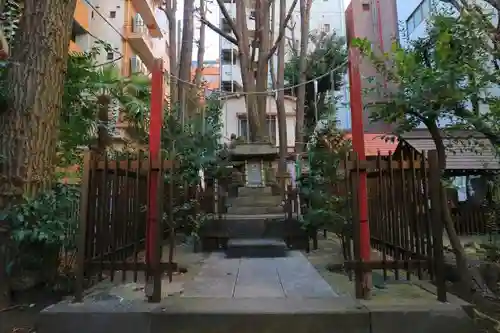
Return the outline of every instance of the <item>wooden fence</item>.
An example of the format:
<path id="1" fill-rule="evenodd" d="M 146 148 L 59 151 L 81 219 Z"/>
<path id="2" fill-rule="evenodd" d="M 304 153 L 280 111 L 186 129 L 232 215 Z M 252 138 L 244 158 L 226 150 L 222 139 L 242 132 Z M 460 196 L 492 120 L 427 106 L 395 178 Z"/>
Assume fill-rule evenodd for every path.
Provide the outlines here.
<path id="1" fill-rule="evenodd" d="M 347 270 L 355 272 L 356 297 L 363 298 L 368 297 L 363 278 L 364 272 L 381 269 L 384 279 L 388 279 L 390 274 L 395 279 L 409 279 L 413 276 L 419 279 L 432 279 L 438 288 L 438 300 L 446 301 L 446 293 L 444 276 L 442 202 L 442 190 L 436 151 L 430 151 L 428 156 L 424 155 L 405 161 L 402 156 L 379 157 L 374 161 L 359 161 L 354 154 L 344 162 L 344 169 L 348 171 L 345 184 L 352 213 L 352 224 L 346 231 L 343 241 Z M 360 226 L 358 191 L 362 171 L 366 172 L 368 195 L 369 225 L 372 248 L 377 250 L 368 261 L 363 261 L 360 254 L 361 247 L 360 240 L 361 233 Z"/>
<path id="2" fill-rule="evenodd" d="M 154 162 L 140 155 L 127 155 L 113 160 L 88 152 L 85 156 L 85 163 L 82 184 L 82 197 L 80 207 L 80 220 L 77 247 L 78 247 L 76 286 L 76 301 L 81 300 L 84 288 L 104 279 L 138 282 L 139 278 L 145 278 L 148 283 L 152 280 L 153 290 L 150 300 L 157 301 L 161 291 L 161 276 L 166 270 L 172 277 L 172 272 L 177 266 L 173 259 L 174 235 L 177 230 L 184 227 L 173 219 L 174 207 L 188 207 L 187 203 L 194 201 L 189 214 L 198 214 L 200 207 L 197 203 L 203 195 L 197 188 L 176 185 L 171 181 L 166 184 L 166 176 L 175 174 L 175 166 L 169 161 Z M 149 194 L 148 185 L 153 170 L 159 174 L 158 195 L 160 199 L 158 210 L 154 212 L 160 228 L 156 241 L 156 246 L 151 261 L 145 260 L 144 252 L 147 227 Z M 169 253 L 162 258 L 164 239 L 168 239 Z"/>

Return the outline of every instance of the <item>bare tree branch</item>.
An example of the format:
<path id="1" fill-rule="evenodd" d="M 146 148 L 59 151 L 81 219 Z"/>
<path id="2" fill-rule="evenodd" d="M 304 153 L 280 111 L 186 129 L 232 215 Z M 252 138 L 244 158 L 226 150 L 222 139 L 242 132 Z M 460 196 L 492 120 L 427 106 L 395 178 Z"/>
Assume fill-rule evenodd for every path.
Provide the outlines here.
<path id="1" fill-rule="evenodd" d="M 290 20 L 293 14 L 293 12 L 295 8 L 298 1 L 294 0 L 291 6 L 288 11 L 287 15 L 285 18 L 284 22 L 280 22 L 280 27 L 279 34 L 274 44 L 270 50 L 268 55 L 267 58 L 270 59 L 276 51 L 278 47 L 279 43 L 284 36 Z"/>
<path id="2" fill-rule="evenodd" d="M 224 0 L 217 0 L 217 3 L 225 19 L 227 20 L 230 27 L 235 36 L 236 43 L 233 43 L 237 45 L 238 45 L 238 41 L 241 41 L 241 37 L 239 32 L 234 21 L 229 14 L 224 4 Z M 210 27 L 211 26 L 207 24 L 207 26 L 209 26 Z"/>
<path id="3" fill-rule="evenodd" d="M 211 23 L 207 20 L 203 18 L 200 18 L 200 21 L 208 27 L 213 31 L 215 32 L 225 39 L 237 46 L 239 45 L 238 39 L 234 37 L 227 33 L 226 33 L 223 31 L 218 27 Z"/>

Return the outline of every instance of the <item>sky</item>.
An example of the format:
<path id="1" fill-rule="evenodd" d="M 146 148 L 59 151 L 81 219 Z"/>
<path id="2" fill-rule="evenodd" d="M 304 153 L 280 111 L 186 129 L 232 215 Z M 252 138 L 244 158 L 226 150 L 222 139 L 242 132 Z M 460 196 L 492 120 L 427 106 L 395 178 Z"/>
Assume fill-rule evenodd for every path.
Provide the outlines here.
<path id="1" fill-rule="evenodd" d="M 208 27 L 206 28 L 205 43 L 205 53 L 204 60 L 216 60 L 219 56 L 219 35 Z M 219 22 L 219 11 L 217 3 L 215 2 L 206 2 L 208 7 L 209 12 L 207 15 L 207 20 L 215 23 Z M 181 19 L 183 14 L 182 1 L 179 1 L 178 4 L 177 19 Z M 195 19 L 195 40 L 199 39 L 199 23 Z M 193 60 L 196 60 L 197 56 L 197 48 L 194 44 L 193 51 Z M 350 0 L 343 0 L 344 4 L 344 9 L 352 1 Z M 321 0 L 314 0 L 319 1 Z"/>

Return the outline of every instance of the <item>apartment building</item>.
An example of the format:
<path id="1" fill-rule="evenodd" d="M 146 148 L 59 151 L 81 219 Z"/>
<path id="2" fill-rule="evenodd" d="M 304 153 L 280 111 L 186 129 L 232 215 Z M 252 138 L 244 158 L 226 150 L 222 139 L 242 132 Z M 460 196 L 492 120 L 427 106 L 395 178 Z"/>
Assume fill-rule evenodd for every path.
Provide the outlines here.
<path id="1" fill-rule="evenodd" d="M 150 73 L 155 59 L 159 57 L 164 58 L 166 68 L 168 68 L 168 40 L 165 15 L 158 10 L 161 0 L 78 0 L 75 16 L 74 32 L 71 45 L 71 50 L 87 50 L 96 45 L 102 40 L 109 44 L 114 49 L 107 52 L 102 52 L 97 59 L 98 63 L 113 62 L 120 70 L 122 75 L 127 76 L 136 72 Z"/>
<path id="2" fill-rule="evenodd" d="M 391 125 L 383 122 L 372 122 L 369 118 L 373 105 L 386 99 L 386 93 L 393 87 L 375 69 L 370 60 L 362 58 L 357 50 L 349 45 L 352 38 L 365 38 L 372 43 L 374 52 L 389 52 L 393 41 L 398 38 L 398 28 L 396 0 L 352 0 L 346 10 L 346 19 L 347 35 L 350 59 L 349 65 L 350 99 L 351 110 L 357 107 L 362 107 L 364 130 L 369 133 L 385 133 L 391 131 Z"/>
<path id="3" fill-rule="evenodd" d="M 97 64 L 114 64 L 119 70 L 122 76 L 129 76 L 134 73 L 142 73 L 150 75 L 154 62 L 156 58 L 164 58 L 164 68 L 169 68 L 168 53 L 168 40 L 167 21 L 164 13 L 158 10 L 161 0 L 78 0 L 74 15 L 73 32 L 70 44 L 70 51 L 84 51 L 100 45 L 101 41 L 108 43 L 113 50 L 102 50 L 96 60 Z M 110 120 L 114 125 L 114 136 L 122 139 L 127 137 L 126 130 L 127 126 L 120 114 L 119 105 L 111 104 L 110 109 Z M 164 88 L 166 97 L 168 94 L 168 85 L 169 81 L 166 77 Z"/>
<path id="4" fill-rule="evenodd" d="M 346 37 L 345 7 L 344 4 L 345 0 L 316 0 L 312 2 L 310 14 L 310 31 L 313 33 L 325 33 L 329 34 L 334 33 L 338 36 L 342 37 Z M 335 96 L 337 99 L 335 106 L 337 115 L 337 120 L 340 128 L 349 129 L 351 123 L 349 101 L 349 84 L 348 75 L 346 74 L 344 78 L 344 84 L 338 93 L 337 91 Z M 300 24 L 300 8 L 297 6 L 294 12 L 294 21 L 298 24 Z"/>

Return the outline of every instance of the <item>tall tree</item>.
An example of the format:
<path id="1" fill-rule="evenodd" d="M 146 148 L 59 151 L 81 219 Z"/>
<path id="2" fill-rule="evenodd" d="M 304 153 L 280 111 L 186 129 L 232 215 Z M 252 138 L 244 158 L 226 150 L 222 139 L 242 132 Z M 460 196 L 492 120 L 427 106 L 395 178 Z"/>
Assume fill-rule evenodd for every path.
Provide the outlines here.
<path id="1" fill-rule="evenodd" d="M 0 208 L 24 195 L 31 196 L 51 186 L 54 163 L 55 159 L 64 83 L 73 18 L 77 0 L 25 0 L 23 12 L 15 40 L 7 73 L 7 107 L 0 111 L 0 148 L 4 157 L 0 166 Z"/>
<path id="2" fill-rule="evenodd" d="M 472 16 L 464 12 L 458 18 L 445 15 L 434 15 L 428 25 L 427 36 L 414 40 L 405 49 L 395 44 L 391 54 L 382 57 L 374 53 L 371 44 L 366 40 L 356 40 L 354 44 L 359 46 L 361 53 L 370 58 L 379 72 L 385 75 L 396 88 L 387 95 L 387 102 L 378 103 L 371 116 L 374 121 L 382 120 L 397 125 L 396 131 L 401 133 L 411 130 L 422 124 L 428 129 L 437 151 L 440 166 L 443 171 L 446 167 L 446 150 L 444 138 L 454 135 L 451 129 L 462 128 L 475 128 L 477 120 L 488 124 L 489 119 L 498 119 L 500 98 L 489 94 L 488 90 L 494 85 L 498 86 L 498 70 L 492 69 L 490 56 L 488 49 L 490 44 L 488 32 L 475 24 Z M 463 287 L 463 291 L 468 294 L 476 290 L 491 293 L 474 265 L 469 265 L 466 254 L 455 229 L 449 209 L 444 209 L 445 228 L 453 248 Z M 469 106 L 474 99 L 479 99 L 478 103 L 489 107 L 486 113 L 476 112 Z M 444 207 L 449 207 L 445 189 L 442 198 Z M 447 125 L 443 125 L 442 120 L 450 120 Z M 496 137 L 500 134 L 496 124 Z M 493 140 L 493 147 L 497 148 L 498 144 Z"/>
<path id="3" fill-rule="evenodd" d="M 304 126 L 305 104 L 305 99 L 306 89 L 305 84 L 300 84 L 305 82 L 307 78 L 306 67 L 307 63 L 306 60 L 309 41 L 310 12 L 312 4 L 312 0 L 300 0 L 300 17 L 301 25 L 300 23 L 301 35 L 299 61 L 299 85 L 297 94 L 296 107 L 295 149 L 296 153 L 300 153 L 303 151 L 305 144 Z"/>
<path id="4" fill-rule="evenodd" d="M 197 44 L 198 48 L 197 53 L 197 65 L 195 73 L 195 84 L 196 92 L 198 97 L 196 100 L 197 115 L 201 110 L 202 114 L 203 125 L 205 125 L 204 118 L 205 120 L 205 108 L 201 105 L 204 100 L 203 74 L 204 64 L 205 42 L 205 32 L 206 28 L 204 22 L 206 17 L 207 9 L 205 5 L 205 0 L 199 0 L 199 7 L 198 9 L 200 17 L 199 39 Z M 206 126 L 203 126 L 202 131 L 204 132 Z"/>
<path id="5" fill-rule="evenodd" d="M 287 26 L 292 16 L 295 7 L 298 0 L 293 0 L 284 21 L 280 23 L 278 34 L 275 40 L 271 42 L 270 33 L 270 9 L 273 0 L 255 0 L 254 8 L 248 8 L 247 1 L 236 1 L 236 15 L 232 18 L 226 7 L 223 0 L 216 0 L 222 14 L 230 29 L 231 33 L 226 33 L 205 19 L 206 25 L 221 36 L 238 47 L 238 53 L 245 96 L 250 132 L 250 141 L 255 142 L 267 141 L 268 134 L 266 130 L 266 108 L 267 94 L 263 93 L 268 90 L 269 61 L 276 51 L 280 40 L 284 38 Z M 250 30 L 247 25 L 247 20 L 250 10 L 256 10 L 254 35 L 250 37 Z"/>
<path id="6" fill-rule="evenodd" d="M 339 36 L 334 32 L 330 34 L 321 33 L 311 33 L 309 37 L 311 46 L 306 58 L 306 77 L 305 81 L 310 83 L 305 85 L 305 102 L 304 129 L 305 141 L 308 142 L 310 136 L 314 131 L 317 119 L 323 119 L 329 111 L 331 114 L 333 103 L 336 103 L 333 93 L 342 87 L 346 70 L 347 51 L 345 44 L 345 38 Z M 285 73 L 285 78 L 288 82 L 299 83 L 299 67 L 300 59 L 297 49 L 286 64 Z M 298 94 L 299 87 L 294 88 L 295 94 Z M 317 84 L 312 81 L 317 78 Z"/>
<path id="7" fill-rule="evenodd" d="M 173 106 L 177 103 L 177 81 L 174 76 L 178 77 L 177 50 L 177 24 L 176 20 L 177 0 L 165 0 L 160 9 L 164 11 L 165 14 L 168 21 L 168 30 L 169 36 L 168 47 L 169 64 L 170 82 L 170 101 Z"/>
<path id="8" fill-rule="evenodd" d="M 187 96 L 191 87 L 189 83 L 191 80 L 191 69 L 194 34 L 194 0 L 184 0 L 183 17 L 182 39 L 179 60 L 179 80 L 177 84 L 178 90 L 178 99 L 180 103 L 182 121 L 186 120 L 187 113 L 186 106 Z"/>
<path id="9" fill-rule="evenodd" d="M 286 117 L 285 102 L 284 80 L 285 68 L 285 38 L 283 38 L 279 41 L 278 52 L 277 81 L 276 88 L 278 89 L 276 102 L 278 118 L 279 151 L 279 156 L 278 173 L 280 177 L 280 186 L 283 198 L 285 194 L 285 175 L 287 170 L 286 157 L 288 150 Z M 286 0 L 280 0 L 280 9 L 279 13 L 281 26 L 287 26 L 288 22 L 286 22 Z"/>
<path id="10" fill-rule="evenodd" d="M 200 16 L 200 20 L 199 37 L 197 44 L 198 48 L 197 53 L 197 65 L 195 73 L 195 81 L 196 87 L 199 91 L 201 89 L 203 74 L 203 68 L 205 48 L 205 26 L 204 21 L 206 21 L 206 9 L 204 0 L 199 0 L 199 6 L 198 11 Z"/>

